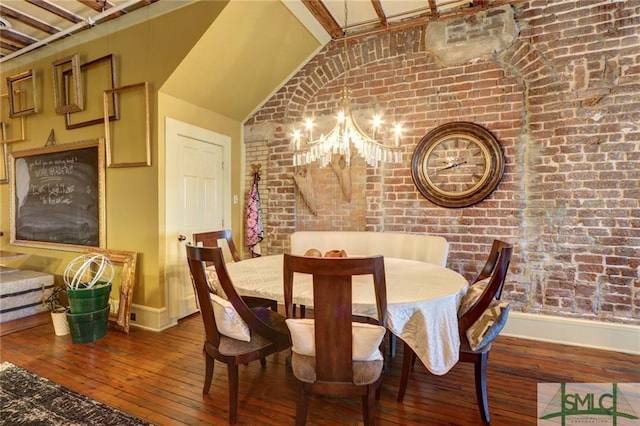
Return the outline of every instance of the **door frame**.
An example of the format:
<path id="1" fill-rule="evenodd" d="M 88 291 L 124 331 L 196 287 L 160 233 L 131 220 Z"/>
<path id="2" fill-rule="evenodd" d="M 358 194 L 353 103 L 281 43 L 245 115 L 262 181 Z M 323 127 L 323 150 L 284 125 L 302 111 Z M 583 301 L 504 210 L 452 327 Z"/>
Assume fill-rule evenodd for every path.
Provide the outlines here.
<path id="1" fill-rule="evenodd" d="M 169 275 L 185 271 L 188 275 L 188 267 L 186 262 L 179 262 L 172 253 L 176 253 L 176 244 L 184 245 L 191 240 L 191 235 L 186 235 L 187 240 L 178 243 L 179 230 L 171 226 L 175 216 L 170 209 L 168 195 L 171 190 L 170 181 L 176 177 L 179 166 L 173 162 L 179 157 L 171 150 L 176 147 L 176 137 L 179 136 L 203 143 L 222 146 L 223 152 L 223 197 L 225 201 L 222 213 L 224 226 L 230 229 L 232 212 L 231 189 L 231 137 L 220 133 L 177 120 L 167 116 L 165 120 L 165 211 L 165 245 L 164 250 L 165 256 L 164 267 L 165 299 L 169 324 L 175 324 L 184 310 L 184 302 L 180 300 L 174 300 L 177 296 L 174 289 L 170 288 L 171 279 Z M 195 295 L 192 295 L 194 307 L 195 305 Z"/>

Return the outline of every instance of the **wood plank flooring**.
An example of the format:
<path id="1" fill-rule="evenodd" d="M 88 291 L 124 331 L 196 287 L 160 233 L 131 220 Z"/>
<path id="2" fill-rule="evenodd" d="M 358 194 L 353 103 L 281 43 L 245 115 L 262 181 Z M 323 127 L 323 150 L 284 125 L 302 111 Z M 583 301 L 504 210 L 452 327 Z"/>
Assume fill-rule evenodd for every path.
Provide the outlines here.
<path id="1" fill-rule="evenodd" d="M 159 425 L 227 425 L 227 373 L 224 364 L 217 363 L 210 395 L 202 395 L 204 364 L 202 353 L 203 325 L 197 314 L 180 321 L 178 325 L 160 333 L 133 328 L 128 336 L 113 329 L 101 340 L 87 344 L 72 344 L 70 336 L 56 337 L 51 323 L 0 337 L 0 362 L 8 361 L 90 397 Z M 546 382 L 640 382 L 640 356 L 539 342 L 500 336 L 494 344 L 489 358 L 488 389 L 492 426 L 536 425 L 536 384 Z M 386 373 L 377 412 L 380 425 L 481 425 L 475 397 L 472 365 L 460 363 L 444 376 L 434 376 L 418 363 L 411 377 L 403 404 L 396 403 L 402 352 L 399 344 L 399 350 Z M 240 397 L 238 425 L 293 425 L 295 416 L 296 381 L 285 367 L 287 353 L 283 352 L 269 358 L 264 370 L 257 362 L 240 368 Z M 317 397 L 311 401 L 308 425 L 362 425 L 360 402 Z"/>

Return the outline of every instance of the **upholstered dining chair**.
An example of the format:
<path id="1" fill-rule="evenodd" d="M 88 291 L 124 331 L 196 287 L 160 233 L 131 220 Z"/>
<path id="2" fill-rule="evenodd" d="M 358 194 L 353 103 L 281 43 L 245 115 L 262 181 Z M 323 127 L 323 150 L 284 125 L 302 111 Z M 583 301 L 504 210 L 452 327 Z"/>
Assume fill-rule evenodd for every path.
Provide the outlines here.
<path id="1" fill-rule="evenodd" d="M 314 394 L 341 397 L 361 397 L 364 425 L 375 425 L 375 399 L 379 395 L 384 359 L 380 348 L 386 332 L 387 305 L 384 263 L 382 256 L 355 258 L 324 258 L 295 256 L 284 253 L 284 289 L 286 321 L 291 333 L 292 343 L 291 367 L 300 387 L 296 412 L 296 425 L 306 425 L 309 395 Z M 372 275 L 377 309 L 377 324 L 354 322 L 352 303 L 352 278 L 356 275 Z M 293 308 L 294 272 L 298 281 L 301 273 L 311 275 L 313 284 L 313 318 L 292 318 Z"/>
<path id="2" fill-rule="evenodd" d="M 197 246 L 214 247 L 221 247 L 219 241 L 225 241 L 233 262 L 238 262 L 242 260 L 240 255 L 233 240 L 231 230 L 227 229 L 223 229 L 223 230 L 211 231 L 193 234 L 193 244 Z M 241 296 L 249 307 L 267 307 L 277 312 L 277 301 L 272 299 L 252 296 Z"/>
<path id="3" fill-rule="evenodd" d="M 503 328 L 509 312 L 509 304 L 499 300 L 505 280 L 512 254 L 512 246 L 506 242 L 494 243 L 497 253 L 491 275 L 486 278 L 473 283 L 463 298 L 458 313 L 458 325 L 461 344 L 458 358 L 462 362 L 470 362 L 474 364 L 474 376 L 477 402 L 482 420 L 486 423 L 490 422 L 487 392 L 486 374 L 488 363 L 488 357 L 492 342 Z M 406 391 L 409 375 L 416 358 L 415 352 L 405 343 L 402 371 L 397 402 L 402 402 Z"/>
<path id="4" fill-rule="evenodd" d="M 250 308 L 237 293 L 227 271 L 221 247 L 197 247 L 190 244 L 186 246 L 188 263 L 195 287 L 205 330 L 204 354 L 206 362 L 205 379 L 203 389 L 203 395 L 209 392 L 213 375 L 215 360 L 227 364 L 229 395 L 229 423 L 233 424 L 237 422 L 238 399 L 238 365 L 260 360 L 262 366 L 266 366 L 265 357 L 290 347 L 290 336 L 283 316 L 265 307 Z M 213 263 L 223 295 L 214 293 L 207 280 L 207 263 Z"/>

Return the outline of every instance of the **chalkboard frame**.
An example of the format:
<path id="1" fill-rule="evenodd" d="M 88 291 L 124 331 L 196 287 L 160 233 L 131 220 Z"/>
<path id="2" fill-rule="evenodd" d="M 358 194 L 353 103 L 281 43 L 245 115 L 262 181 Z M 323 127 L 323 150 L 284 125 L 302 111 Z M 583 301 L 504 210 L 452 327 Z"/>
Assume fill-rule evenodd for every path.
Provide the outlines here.
<path id="1" fill-rule="evenodd" d="M 10 230 L 10 244 L 20 246 L 82 252 L 88 247 L 105 248 L 106 242 L 105 197 L 105 145 L 103 137 L 71 143 L 46 146 L 45 147 L 13 152 L 10 155 Z M 21 218 L 16 200 L 17 189 L 30 183 L 18 181 L 16 170 L 16 160 L 21 159 L 28 159 L 35 156 L 56 158 L 61 153 L 72 154 L 76 151 L 84 150 L 88 148 L 96 148 L 90 151 L 91 160 L 97 165 L 97 170 L 89 176 L 90 182 L 97 189 L 96 200 L 97 208 L 94 215 L 88 216 L 97 222 L 98 240 L 97 245 L 90 245 L 78 244 L 73 241 L 65 240 L 54 242 L 47 240 L 17 238 L 17 229 L 21 222 Z M 46 223 L 46 212 L 43 212 L 43 219 L 42 223 Z"/>

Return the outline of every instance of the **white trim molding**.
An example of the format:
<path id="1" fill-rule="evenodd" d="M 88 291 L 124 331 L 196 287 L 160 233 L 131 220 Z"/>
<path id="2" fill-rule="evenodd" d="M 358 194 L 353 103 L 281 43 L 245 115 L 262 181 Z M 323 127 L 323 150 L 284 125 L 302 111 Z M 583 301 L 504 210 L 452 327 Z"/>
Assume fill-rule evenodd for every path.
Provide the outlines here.
<path id="1" fill-rule="evenodd" d="M 152 331 L 159 332 L 174 326 L 178 324 L 174 319 L 170 319 L 168 315 L 168 310 L 166 308 L 153 308 L 146 306 L 133 304 L 131 308 L 131 312 L 135 318 L 130 320 L 130 326 L 144 329 Z"/>
<path id="2" fill-rule="evenodd" d="M 640 326 L 598 321 L 516 312 L 511 312 L 501 335 L 541 341 L 600 349 L 633 354 L 640 354 Z"/>

